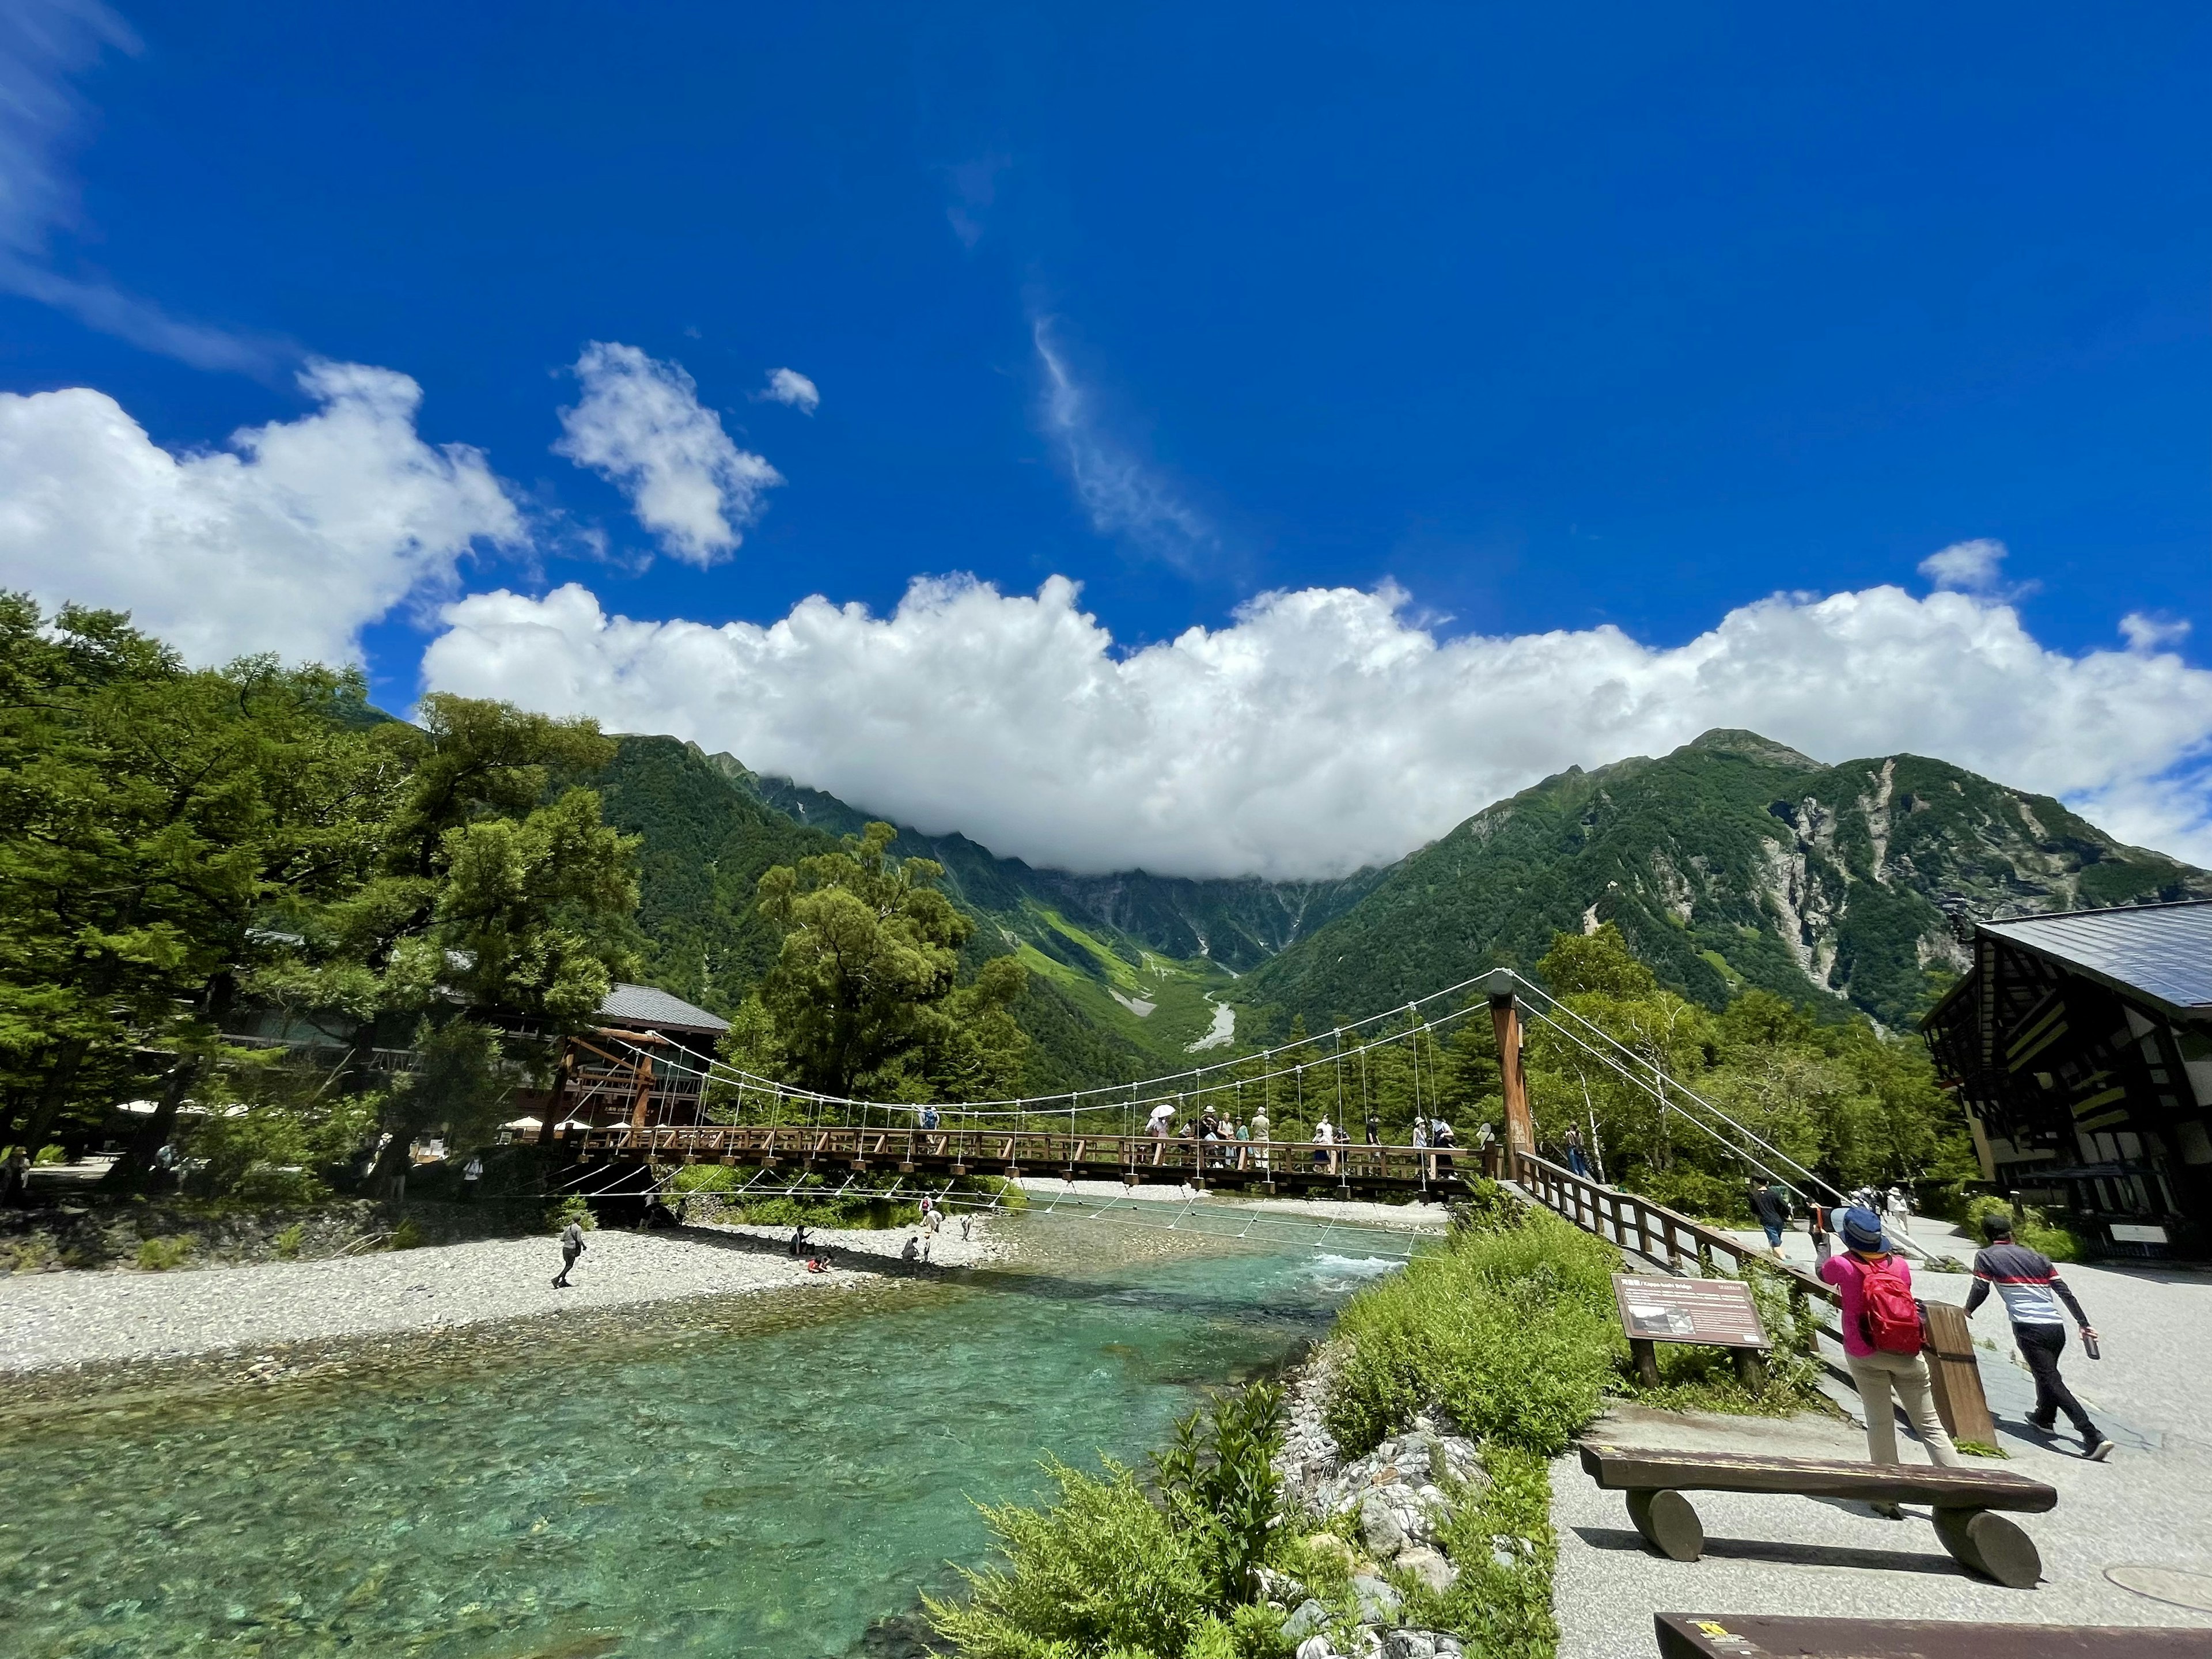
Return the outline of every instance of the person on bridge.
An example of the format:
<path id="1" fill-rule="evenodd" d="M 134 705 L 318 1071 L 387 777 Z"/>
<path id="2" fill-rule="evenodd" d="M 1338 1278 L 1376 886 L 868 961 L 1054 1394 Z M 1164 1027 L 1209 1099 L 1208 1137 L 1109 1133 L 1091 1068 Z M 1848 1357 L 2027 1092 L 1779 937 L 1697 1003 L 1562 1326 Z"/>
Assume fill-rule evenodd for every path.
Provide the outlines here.
<path id="1" fill-rule="evenodd" d="M 1316 1122 L 1313 1135 L 1313 1165 L 1317 1170 L 1333 1170 L 1334 1166 L 1333 1148 L 1336 1139 L 1336 1131 L 1324 1115 Z"/>
<path id="2" fill-rule="evenodd" d="M 1787 1195 L 1778 1182 L 1771 1178 L 1763 1183 L 1754 1178 L 1750 1184 L 1750 1200 L 1752 1207 L 1767 1238 L 1770 1252 L 1778 1261 L 1783 1258 L 1782 1237 L 1790 1217 L 1790 1208 Z"/>
<path id="3" fill-rule="evenodd" d="M 1816 1242 L 1819 1276 L 1837 1289 L 1842 1305 L 1841 1332 L 1848 1365 L 1862 1400 L 1871 1460 L 1879 1464 L 1899 1463 L 1892 1394 L 1893 1389 L 1936 1466 L 1958 1468 L 1960 1459 L 1936 1409 L 1929 1368 L 1921 1352 L 1923 1341 L 1917 1305 L 1911 1294 L 1911 1267 L 1888 1249 L 1880 1215 L 1871 1208 L 1854 1206 L 1835 1217 L 1846 1253 L 1832 1256 L 1825 1233 Z M 1895 1504 L 1876 1504 L 1878 1510 L 1894 1520 L 1901 1516 Z"/>
<path id="4" fill-rule="evenodd" d="M 1146 1133 L 1155 1138 L 1164 1139 L 1169 1136 L 1170 1124 L 1177 1110 L 1172 1103 L 1160 1102 L 1152 1108 L 1148 1117 Z"/>
<path id="5" fill-rule="evenodd" d="M 1380 1145 L 1380 1121 L 1376 1109 L 1370 1104 L 1367 1109 L 1364 1119 L 1366 1145 L 1372 1146 Z"/>
<path id="6" fill-rule="evenodd" d="M 1271 1154 L 1267 1149 L 1272 1127 L 1263 1103 L 1254 1113 L 1249 1127 L 1251 1140 L 1258 1145 L 1255 1157 L 1256 1167 L 1264 1172 L 1271 1170 Z"/>
<path id="7" fill-rule="evenodd" d="M 1575 1175 L 1586 1178 L 1590 1176 L 1590 1169 L 1584 1151 L 1579 1129 L 1571 1125 L 1565 1131 L 1565 1148 L 1568 1168 Z"/>
<path id="8" fill-rule="evenodd" d="M 1983 1222 L 1988 1245 L 1978 1253 L 1972 1265 L 1974 1281 L 1965 1306 L 1969 1317 L 1983 1304 L 1994 1285 L 2009 1317 L 2015 1345 L 2036 1382 L 2036 1401 L 2027 1420 L 2047 1434 L 2055 1429 L 2057 1414 L 2063 1410 L 2081 1435 L 2087 1459 L 2101 1462 L 2110 1457 L 2115 1444 L 2101 1434 L 2059 1374 L 2059 1362 L 2066 1346 L 2065 1322 L 2058 1306 L 2061 1300 L 2078 1327 L 2086 1346 L 2094 1344 L 2098 1335 L 2075 1297 L 2047 1256 L 2014 1242 L 2012 1218 L 1999 1212 Z"/>
<path id="9" fill-rule="evenodd" d="M 921 1109 L 919 1122 L 921 1129 L 925 1132 L 933 1132 L 940 1127 L 941 1118 L 934 1105 L 925 1105 Z"/>

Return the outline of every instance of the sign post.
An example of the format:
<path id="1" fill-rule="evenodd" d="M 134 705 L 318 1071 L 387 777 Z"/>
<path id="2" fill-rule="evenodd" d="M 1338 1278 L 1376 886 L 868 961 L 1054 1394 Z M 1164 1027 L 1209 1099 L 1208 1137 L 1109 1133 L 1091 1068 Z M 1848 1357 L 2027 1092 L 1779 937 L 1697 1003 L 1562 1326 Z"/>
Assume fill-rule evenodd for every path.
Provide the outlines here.
<path id="1" fill-rule="evenodd" d="M 1620 1314 L 1642 1377 L 1648 1386 L 1657 1387 L 1660 1382 L 1655 1345 L 1662 1341 L 1731 1349 L 1739 1376 L 1753 1393 L 1764 1387 L 1763 1353 L 1771 1347 L 1747 1285 L 1740 1280 L 1713 1279 L 1677 1279 L 1615 1273 L 1613 1278 Z"/>

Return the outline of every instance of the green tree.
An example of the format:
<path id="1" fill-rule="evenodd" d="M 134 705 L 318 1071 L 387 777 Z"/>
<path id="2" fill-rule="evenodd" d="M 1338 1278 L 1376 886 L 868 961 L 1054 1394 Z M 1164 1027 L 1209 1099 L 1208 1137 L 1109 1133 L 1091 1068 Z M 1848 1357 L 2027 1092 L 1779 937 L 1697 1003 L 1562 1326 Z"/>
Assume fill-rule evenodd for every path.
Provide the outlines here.
<path id="1" fill-rule="evenodd" d="M 1010 1012 L 1026 984 L 1026 969 L 1012 956 L 987 960 L 969 984 L 957 983 L 958 951 L 974 926 L 934 884 L 943 870 L 930 860 L 890 858 L 894 827 L 877 822 L 834 851 L 771 868 L 759 878 L 760 911 L 784 933 L 780 955 L 760 990 L 792 1080 L 823 1093 L 848 1097 L 860 1092 L 914 1101 L 1005 1094 L 1013 1088 L 1028 1042 Z"/>

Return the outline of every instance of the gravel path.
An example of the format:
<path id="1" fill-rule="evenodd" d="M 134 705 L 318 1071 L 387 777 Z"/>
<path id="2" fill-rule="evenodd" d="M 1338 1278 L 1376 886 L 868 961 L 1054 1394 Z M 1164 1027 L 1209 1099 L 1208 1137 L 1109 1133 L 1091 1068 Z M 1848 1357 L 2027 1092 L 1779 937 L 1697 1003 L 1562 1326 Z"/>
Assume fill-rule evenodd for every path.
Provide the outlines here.
<path id="1" fill-rule="evenodd" d="M 319 1261 L 168 1273 L 74 1272 L 15 1275 L 0 1279 L 0 1375 L 112 1362 L 165 1360 L 288 1343 L 445 1329 L 535 1316 L 648 1304 L 682 1297 L 775 1291 L 804 1294 L 839 1287 L 893 1265 L 908 1232 L 817 1230 L 811 1236 L 839 1264 L 827 1273 L 810 1273 L 781 1250 L 787 1229 L 692 1227 L 672 1232 L 593 1231 L 567 1291 L 551 1287 L 561 1255 L 552 1237 L 497 1240 Z M 979 1224 L 970 1242 L 961 1241 L 957 1224 L 939 1239 L 936 1263 L 953 1267 L 998 1258 L 1008 1248 Z"/>

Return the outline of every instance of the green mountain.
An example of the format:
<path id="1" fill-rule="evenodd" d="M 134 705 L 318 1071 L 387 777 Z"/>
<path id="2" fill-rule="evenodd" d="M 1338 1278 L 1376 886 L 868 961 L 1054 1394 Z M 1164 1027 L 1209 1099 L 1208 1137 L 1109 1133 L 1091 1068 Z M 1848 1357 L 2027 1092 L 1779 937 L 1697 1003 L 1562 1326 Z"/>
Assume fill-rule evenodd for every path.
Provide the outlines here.
<path id="1" fill-rule="evenodd" d="M 1334 881 L 1193 880 L 1135 872 L 1082 877 L 999 857 L 967 836 L 902 830 L 894 851 L 943 864 L 949 892 L 978 922 L 969 961 L 1012 951 L 1034 970 L 1018 1016 L 1036 1041 L 1025 1087 L 1037 1093 L 1167 1072 L 1304 1020 L 1312 1030 L 1391 1006 L 1496 965 L 1534 963 L 1556 932 L 1617 922 L 1641 957 L 1683 994 L 1715 1006 L 1753 985 L 1842 1015 L 1855 1007 L 1895 1028 L 1926 1004 L 1934 975 L 1962 967 L 1946 907 L 1984 916 L 2212 894 L 2212 876 L 2160 854 L 2124 847 L 2050 798 L 2018 792 L 1942 762 L 1901 755 L 1827 767 L 1747 732 L 1714 731 L 1668 756 L 1560 774 L 1489 808 L 1392 866 Z M 758 875 L 857 831 L 871 816 L 835 798 L 671 738 L 629 737 L 601 781 L 610 821 L 645 837 L 641 930 L 654 981 L 710 1008 L 728 1012 L 774 960 L 777 939 L 752 908 Z"/>
<path id="2" fill-rule="evenodd" d="M 1853 1006 L 1895 1028 L 1928 1002 L 1931 977 L 1964 967 L 1946 908 L 1984 917 L 2212 894 L 2212 875 L 2155 853 L 2124 847 L 2051 798 L 2017 791 L 1942 762 L 1903 754 L 1828 767 L 1748 732 L 1715 730 L 1662 759 L 1632 758 L 1588 772 L 1573 768 L 1487 809 L 1389 870 L 1347 914 L 1281 952 L 1238 986 L 1238 1000 L 1304 1017 L 1314 1029 L 1408 1000 L 1497 965 L 1528 966 L 1542 955 L 1553 933 L 1616 921 L 1642 958 L 1682 993 L 1712 1005 L 1754 985 L 1841 1013 Z"/>

